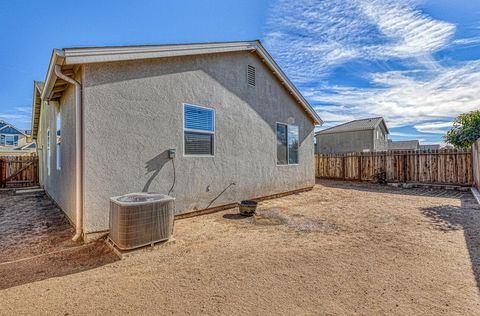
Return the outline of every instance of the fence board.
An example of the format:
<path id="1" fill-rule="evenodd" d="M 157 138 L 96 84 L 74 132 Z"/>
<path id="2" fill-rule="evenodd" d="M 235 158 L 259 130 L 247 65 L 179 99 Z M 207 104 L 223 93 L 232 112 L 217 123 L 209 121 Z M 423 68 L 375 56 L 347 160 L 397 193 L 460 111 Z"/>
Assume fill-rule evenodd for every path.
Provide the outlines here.
<path id="1" fill-rule="evenodd" d="M 433 184 L 473 185 L 474 177 L 472 165 L 474 159 L 480 155 L 472 156 L 471 150 L 431 150 L 429 151 L 398 151 L 342 154 L 328 154 L 316 155 L 316 176 L 322 178 L 363 181 L 371 181 L 380 173 L 384 172 L 387 182 L 393 182 L 426 183 Z M 474 170 L 480 170 L 480 158 L 476 160 L 478 168 Z M 480 173 L 476 181 L 480 182 Z M 476 147 L 480 149 L 480 144 Z"/>
<path id="2" fill-rule="evenodd" d="M 0 156 L 0 187 L 21 187 L 39 185 L 38 170 L 38 156 Z"/>

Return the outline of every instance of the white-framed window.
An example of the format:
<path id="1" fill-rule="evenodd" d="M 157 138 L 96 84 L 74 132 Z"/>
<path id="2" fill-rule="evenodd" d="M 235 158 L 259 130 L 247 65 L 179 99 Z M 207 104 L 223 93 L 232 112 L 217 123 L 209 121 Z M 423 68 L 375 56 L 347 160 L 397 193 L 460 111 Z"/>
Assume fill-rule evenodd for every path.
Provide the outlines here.
<path id="1" fill-rule="evenodd" d="M 50 129 L 47 129 L 47 175 L 50 176 L 51 158 L 51 142 Z"/>
<path id="2" fill-rule="evenodd" d="M 61 114 L 62 113 L 58 112 L 56 118 L 56 168 L 57 170 L 61 170 L 61 140 L 62 142 L 61 133 Z"/>
<path id="3" fill-rule="evenodd" d="M 276 126 L 277 150 L 277 165 L 294 165 L 299 163 L 299 155 L 298 151 L 299 147 L 299 130 L 298 126 L 281 123 L 277 123 Z"/>
<path id="4" fill-rule="evenodd" d="M 184 132 L 184 155 L 189 156 L 214 156 L 215 123 L 215 112 L 213 109 L 191 104 L 183 104 Z"/>
<path id="5" fill-rule="evenodd" d="M 0 135 L 0 146 L 18 146 L 18 142 L 19 136 L 17 135 Z"/>

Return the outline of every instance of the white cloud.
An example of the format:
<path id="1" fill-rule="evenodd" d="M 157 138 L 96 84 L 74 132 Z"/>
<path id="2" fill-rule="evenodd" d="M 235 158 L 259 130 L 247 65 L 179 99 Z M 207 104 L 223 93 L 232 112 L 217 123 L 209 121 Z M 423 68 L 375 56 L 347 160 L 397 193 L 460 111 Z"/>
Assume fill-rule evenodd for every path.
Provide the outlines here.
<path id="1" fill-rule="evenodd" d="M 378 86 L 369 88 L 359 88 L 339 86 L 312 88 L 307 93 L 309 100 L 314 103 L 333 105 L 337 108 L 325 107 L 329 113 L 333 108 L 338 115 L 347 115 L 355 117 L 364 116 L 383 116 L 390 127 L 395 127 L 441 120 L 449 120 L 459 114 L 480 108 L 480 61 L 474 61 L 455 68 L 444 68 L 429 74 L 423 80 L 404 72 L 397 71 L 372 74 L 370 79 Z M 323 111 L 323 106 L 316 106 L 322 117 Z"/>
<path id="2" fill-rule="evenodd" d="M 454 25 L 446 22 L 435 20 L 412 8 L 410 3 L 372 0 L 374 1 L 359 1 L 359 4 L 363 11 L 386 37 L 393 41 L 384 45 L 379 45 L 372 48 L 378 54 L 382 54 L 388 57 L 397 57 L 401 58 L 416 57 L 423 57 L 432 53 L 446 46 L 455 29 Z"/>
<path id="3" fill-rule="evenodd" d="M 402 138 L 408 138 L 419 139 L 417 138 L 424 136 L 421 134 L 408 133 L 398 132 L 392 132 L 391 130 L 390 135 L 391 136 Z"/>
<path id="4" fill-rule="evenodd" d="M 14 109 L 16 110 L 12 110 L 2 113 L 0 113 L 0 120 L 3 120 L 11 124 L 12 124 L 18 128 L 25 129 L 29 129 L 31 124 L 31 109 L 28 107 L 18 107 Z"/>
<path id="5" fill-rule="evenodd" d="M 448 41 L 455 31 L 455 26 L 449 23 L 432 19 L 414 8 L 411 1 L 375 0 L 326 0 L 322 1 L 308 0 L 299 1 L 279 0 L 272 8 L 267 24 L 268 31 L 265 36 L 266 46 L 283 65 L 287 72 L 294 80 L 304 82 L 327 75 L 332 68 L 352 59 L 385 60 L 391 58 L 414 58 L 430 68 L 437 68 L 436 64 L 431 57 L 432 53 L 448 45 Z"/>
<path id="6" fill-rule="evenodd" d="M 304 0 L 296 1 L 280 0 L 272 7 L 265 37 L 266 45 L 288 74 L 299 86 L 302 92 L 314 106 L 326 122 L 327 127 L 355 119 L 382 115 L 390 128 L 413 125 L 418 127 L 417 131 L 433 135 L 446 133 L 446 126 L 429 126 L 425 124 L 449 121 L 458 114 L 480 108 L 480 60 L 442 66 L 435 59 L 433 53 L 443 49 L 461 45 L 474 45 L 480 41 L 478 37 L 453 39 L 455 24 L 433 19 L 414 7 L 417 3 L 407 0 Z M 366 61 L 370 64 L 392 60 L 403 65 L 402 70 L 393 70 L 385 66 L 386 71 L 368 72 L 370 68 L 351 68 L 356 77 L 362 76 L 369 84 L 358 87 L 326 84 L 325 79 L 332 75 L 332 70 L 351 61 Z M 344 74 L 349 69 L 343 68 Z"/>
<path id="7" fill-rule="evenodd" d="M 452 42 L 453 45 L 465 45 L 472 46 L 480 44 L 480 36 L 476 37 L 464 38 L 460 38 L 453 41 Z"/>
<path id="8" fill-rule="evenodd" d="M 414 125 L 414 128 L 418 131 L 424 133 L 440 134 L 444 134 L 453 126 L 453 122 L 429 122 L 431 123 L 426 123 Z"/>

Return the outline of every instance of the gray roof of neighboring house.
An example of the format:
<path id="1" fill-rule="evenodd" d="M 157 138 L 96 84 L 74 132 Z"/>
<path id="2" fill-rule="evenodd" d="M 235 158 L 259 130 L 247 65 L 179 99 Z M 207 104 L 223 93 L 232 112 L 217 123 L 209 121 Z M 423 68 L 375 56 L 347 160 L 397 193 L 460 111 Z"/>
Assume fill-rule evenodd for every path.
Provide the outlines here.
<path id="1" fill-rule="evenodd" d="M 369 118 L 356 120 L 349 122 L 336 126 L 318 132 L 314 135 L 323 134 L 328 134 L 344 132 L 367 130 L 375 129 L 378 125 L 383 124 L 387 134 L 389 134 L 389 131 L 384 121 L 383 117 L 376 117 L 374 118 Z"/>
<path id="2" fill-rule="evenodd" d="M 439 150 L 440 148 L 440 144 L 429 144 L 427 145 L 420 145 L 420 149 L 423 150 Z"/>
<path id="3" fill-rule="evenodd" d="M 0 132 L 3 134 L 11 134 L 13 135 L 18 134 L 22 134 L 26 136 L 28 135 L 24 131 L 17 128 L 11 124 L 3 120 L 0 120 Z"/>
<path id="4" fill-rule="evenodd" d="M 419 140 L 410 140 L 406 141 L 389 141 L 388 144 L 388 149 L 391 150 L 412 150 L 419 149 Z"/>

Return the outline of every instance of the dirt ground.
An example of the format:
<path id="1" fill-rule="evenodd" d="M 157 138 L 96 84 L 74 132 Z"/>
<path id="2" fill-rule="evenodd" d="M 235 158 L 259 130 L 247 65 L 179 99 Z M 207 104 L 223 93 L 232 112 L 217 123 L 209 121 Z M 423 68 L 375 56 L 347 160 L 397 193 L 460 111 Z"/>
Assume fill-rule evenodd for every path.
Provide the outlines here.
<path id="1" fill-rule="evenodd" d="M 56 207 L 54 203 L 43 194 L 15 195 L 4 191 L 0 196 L 0 290 L 26 283 L 83 271 L 116 261 L 118 259 L 103 242 L 84 245 L 71 241 L 74 231 L 62 211 Z"/>
<path id="2" fill-rule="evenodd" d="M 470 193 L 421 189 L 403 189 L 364 184 L 345 184 L 337 182 L 320 182 L 312 191 L 261 203 L 257 218 L 238 217 L 233 210 L 177 221 L 175 229 L 175 243 L 166 244 L 149 251 L 142 251 L 126 259 L 81 272 L 0 290 L 0 314 L 74 315 L 87 314 L 203 314 L 234 315 L 245 314 L 268 315 L 379 315 L 478 315 L 480 311 L 479 281 L 480 263 L 480 210 Z"/>

